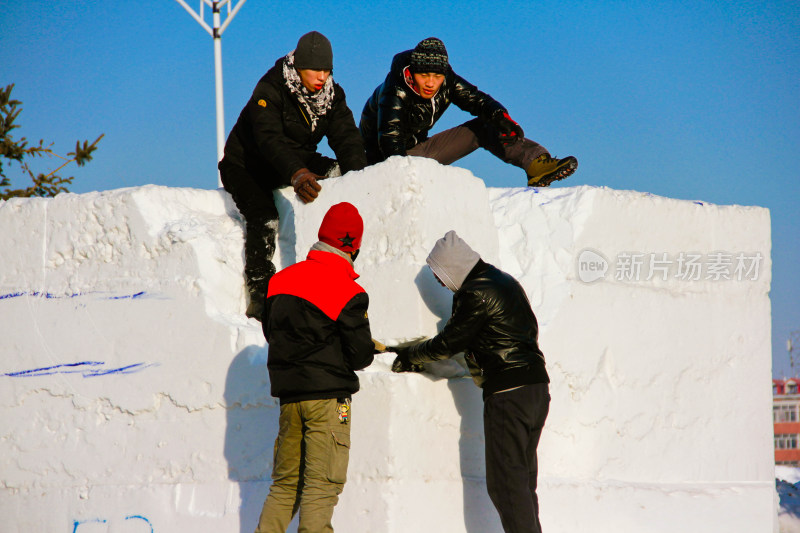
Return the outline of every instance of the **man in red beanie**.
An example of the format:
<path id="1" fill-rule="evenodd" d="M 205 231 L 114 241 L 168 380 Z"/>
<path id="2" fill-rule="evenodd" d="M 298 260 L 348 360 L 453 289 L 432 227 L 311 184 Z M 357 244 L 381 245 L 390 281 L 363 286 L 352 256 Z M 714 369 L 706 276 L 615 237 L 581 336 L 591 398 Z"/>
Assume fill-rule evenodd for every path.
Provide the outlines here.
<path id="1" fill-rule="evenodd" d="M 299 531 L 332 532 L 331 517 L 346 480 L 350 443 L 351 395 L 359 390 L 359 380 L 354 371 L 367 367 L 373 360 L 373 345 L 367 313 L 369 296 L 354 280 L 358 278 L 352 264 L 360 249 L 364 222 L 353 204 L 344 202 L 332 206 L 323 218 L 318 234 L 319 242 L 313 245 L 306 259 L 275 274 L 270 280 L 262 324 L 263 332 L 269 344 L 268 365 L 272 396 L 280 398 L 280 418 L 272 476 L 273 482 L 263 508 L 256 533 L 284 533 L 295 514 L 300 511 Z"/>

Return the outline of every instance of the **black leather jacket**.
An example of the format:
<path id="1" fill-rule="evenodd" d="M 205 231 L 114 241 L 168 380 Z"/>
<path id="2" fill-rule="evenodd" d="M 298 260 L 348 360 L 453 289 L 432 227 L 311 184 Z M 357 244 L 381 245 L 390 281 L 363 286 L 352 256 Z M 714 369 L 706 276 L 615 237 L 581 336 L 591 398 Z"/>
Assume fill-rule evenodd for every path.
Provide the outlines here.
<path id="1" fill-rule="evenodd" d="M 415 364 L 448 358 L 460 352 L 465 352 L 468 366 L 476 384 L 484 389 L 484 397 L 496 392 L 523 385 L 550 382 L 545 367 L 545 359 L 538 345 L 538 324 L 523 288 L 514 278 L 480 259 L 453 297 L 452 315 L 442 331 L 433 338 L 411 347 L 409 351 L 409 360 Z"/>
<path id="2" fill-rule="evenodd" d="M 506 111 L 501 104 L 449 69 L 440 90 L 430 99 L 423 98 L 406 82 L 407 68 L 410 63 L 411 49 L 394 56 L 389 74 L 368 100 L 363 109 L 359 126 L 364 141 L 368 163 L 373 164 L 394 155 L 406 155 L 406 151 L 427 139 L 429 131 L 451 103 L 474 116 L 480 117 L 487 121 L 500 110 Z"/>

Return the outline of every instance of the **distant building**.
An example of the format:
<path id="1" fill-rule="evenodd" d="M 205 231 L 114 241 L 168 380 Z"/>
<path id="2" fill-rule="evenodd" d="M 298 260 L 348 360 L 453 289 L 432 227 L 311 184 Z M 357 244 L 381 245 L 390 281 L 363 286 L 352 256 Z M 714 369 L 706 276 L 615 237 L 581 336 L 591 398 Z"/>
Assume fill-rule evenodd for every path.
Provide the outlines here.
<path id="1" fill-rule="evenodd" d="M 775 465 L 781 465 L 800 466 L 800 393 L 798 389 L 800 378 L 790 378 L 781 380 L 773 379 L 773 415 L 774 435 Z"/>

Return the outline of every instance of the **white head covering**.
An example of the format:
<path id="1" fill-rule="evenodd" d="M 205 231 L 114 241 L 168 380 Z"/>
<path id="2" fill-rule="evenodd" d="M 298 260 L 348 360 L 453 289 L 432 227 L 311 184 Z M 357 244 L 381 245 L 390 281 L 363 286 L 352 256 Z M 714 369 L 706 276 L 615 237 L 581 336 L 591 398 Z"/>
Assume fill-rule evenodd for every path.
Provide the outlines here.
<path id="1" fill-rule="evenodd" d="M 468 274 L 481 258 L 473 249 L 455 233 L 452 229 L 436 242 L 426 261 L 436 276 L 451 290 L 455 292 L 460 288 Z"/>

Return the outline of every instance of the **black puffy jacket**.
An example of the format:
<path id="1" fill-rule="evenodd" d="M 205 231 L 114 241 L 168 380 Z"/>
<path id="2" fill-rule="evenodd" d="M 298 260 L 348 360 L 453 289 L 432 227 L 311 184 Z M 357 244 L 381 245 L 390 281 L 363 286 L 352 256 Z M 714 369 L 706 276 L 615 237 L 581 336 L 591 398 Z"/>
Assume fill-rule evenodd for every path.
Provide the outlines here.
<path id="1" fill-rule="evenodd" d="M 485 397 L 493 393 L 522 385 L 550 382 L 545 367 L 545 359 L 538 345 L 538 324 L 523 288 L 514 278 L 480 259 L 458 290 L 454 293 L 452 315 L 441 332 L 435 337 L 409 348 L 409 360 L 416 364 L 448 358 L 464 351 L 471 374 L 477 385 L 483 388 Z"/>
<path id="2" fill-rule="evenodd" d="M 331 252 L 312 250 L 306 259 L 279 272 L 270 279 L 265 309 L 262 319 L 262 328 L 269 345 L 267 365 L 271 383 L 271 395 L 280 398 L 281 404 L 299 401 L 348 397 L 359 390 L 359 380 L 354 371 L 362 369 L 372 363 L 374 348 L 367 315 L 368 296 L 354 280 L 358 277 L 348 260 Z"/>
<path id="3" fill-rule="evenodd" d="M 430 99 L 423 99 L 407 82 L 411 50 L 407 50 L 394 56 L 390 71 L 383 83 L 379 85 L 366 103 L 361 116 L 359 127 L 364 141 L 368 163 L 373 164 L 394 155 L 406 155 L 406 151 L 427 139 L 429 131 L 451 103 L 471 114 L 488 121 L 496 112 L 506 110 L 500 103 L 449 69 L 440 90 Z"/>
<path id="4" fill-rule="evenodd" d="M 334 82 L 334 93 L 333 106 L 319 121 L 313 133 L 308 118 L 295 97 L 286 86 L 282 72 L 283 57 L 272 68 L 260 79 L 231 132 L 225 146 L 224 163 L 242 166 L 266 188 L 271 189 L 289 185 L 291 176 L 300 168 L 310 168 L 313 172 L 321 173 L 328 169 L 315 168 L 314 162 L 322 157 L 316 152 L 318 143 L 327 136 L 329 145 L 335 154 L 343 175 L 346 171 L 363 169 L 366 165 L 363 143 L 355 124 L 352 112 L 347 105 L 344 90 Z"/>

